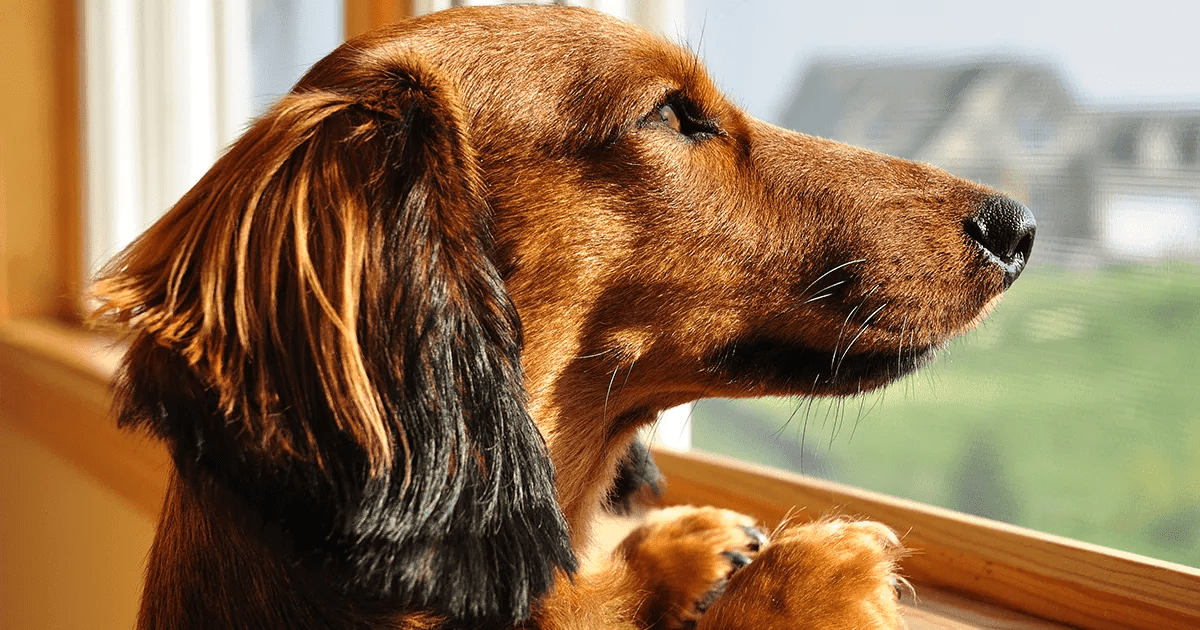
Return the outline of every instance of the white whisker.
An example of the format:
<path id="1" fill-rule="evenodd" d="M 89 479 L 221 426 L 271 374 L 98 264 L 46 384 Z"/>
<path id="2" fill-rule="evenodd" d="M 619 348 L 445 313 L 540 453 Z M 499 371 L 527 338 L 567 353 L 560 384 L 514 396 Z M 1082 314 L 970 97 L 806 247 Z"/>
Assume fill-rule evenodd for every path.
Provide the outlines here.
<path id="1" fill-rule="evenodd" d="M 829 275 L 847 266 L 854 264 L 866 262 L 866 259 L 855 259 L 834 267 L 823 273 L 810 283 L 801 293 L 802 295 L 808 292 L 816 284 Z"/>
<path id="2" fill-rule="evenodd" d="M 859 331 L 847 346 L 843 352 L 841 359 L 838 360 L 835 372 L 839 371 L 842 363 L 848 355 L 853 346 L 866 331 L 869 327 L 873 318 L 879 313 L 891 303 L 885 303 L 878 308 L 867 317 Z"/>

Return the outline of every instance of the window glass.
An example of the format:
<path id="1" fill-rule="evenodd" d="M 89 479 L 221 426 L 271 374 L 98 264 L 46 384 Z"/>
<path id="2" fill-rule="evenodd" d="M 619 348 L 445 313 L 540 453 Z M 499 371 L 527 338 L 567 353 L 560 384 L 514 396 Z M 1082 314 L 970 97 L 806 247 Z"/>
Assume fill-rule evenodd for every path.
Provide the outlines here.
<path id="1" fill-rule="evenodd" d="M 255 114 L 260 114 L 282 95 L 287 93 L 308 67 L 341 44 L 344 34 L 344 3 L 340 1 L 322 0 L 255 0 L 250 3 L 252 86 L 253 107 Z"/>
<path id="2" fill-rule="evenodd" d="M 688 37 L 722 87 L 753 114 L 776 124 L 934 164 L 1004 191 L 1030 206 L 1040 226 L 1029 268 L 982 328 L 950 343 L 937 363 L 883 391 L 843 400 L 706 400 L 693 409 L 692 446 L 1192 566 L 1200 566 L 1200 166 L 1195 158 L 1200 105 L 1200 41 L 1189 32 L 1200 20 L 1200 5 L 1169 2 L 1046 3 L 1030 0 L 980 5 L 935 1 L 810 3 L 689 0 Z"/>

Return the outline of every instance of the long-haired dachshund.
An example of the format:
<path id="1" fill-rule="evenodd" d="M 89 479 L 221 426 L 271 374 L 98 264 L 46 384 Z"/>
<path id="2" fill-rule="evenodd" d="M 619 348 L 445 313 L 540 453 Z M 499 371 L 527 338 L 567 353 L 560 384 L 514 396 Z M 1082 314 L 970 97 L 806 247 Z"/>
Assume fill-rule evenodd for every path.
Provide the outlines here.
<path id="1" fill-rule="evenodd" d="M 657 479 L 634 433 L 664 409 L 706 396 L 842 396 L 871 391 L 925 364 L 948 339 L 973 327 L 1021 272 L 1033 244 L 1034 217 L 1018 203 L 936 169 L 787 131 L 750 118 L 720 95 L 694 55 L 634 27 L 592 11 L 549 6 L 450 10 L 353 39 L 320 62 L 237 142 L 169 212 L 108 266 L 97 286 L 101 317 L 129 327 L 131 343 L 116 389 L 120 424 L 148 430 L 168 445 L 175 466 L 149 562 L 140 618 L 141 628 L 872 628 L 898 625 L 894 569 L 902 548 L 887 527 L 835 519 L 782 528 L 767 541 L 749 518 L 716 508 L 673 508 L 652 514 L 608 559 L 581 566 L 579 554 L 599 509 L 626 502 Z"/>

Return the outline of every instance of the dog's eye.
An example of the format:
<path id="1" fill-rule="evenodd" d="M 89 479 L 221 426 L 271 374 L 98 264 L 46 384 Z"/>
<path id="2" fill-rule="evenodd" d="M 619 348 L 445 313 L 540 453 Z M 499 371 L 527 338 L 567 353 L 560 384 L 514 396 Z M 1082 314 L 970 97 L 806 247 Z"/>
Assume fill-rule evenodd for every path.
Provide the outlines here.
<path id="1" fill-rule="evenodd" d="M 667 125 L 678 133 L 683 133 L 683 126 L 680 118 L 674 106 L 670 104 L 664 104 L 657 110 L 655 121 Z"/>
<path id="2" fill-rule="evenodd" d="M 720 130 L 715 121 L 704 119 L 697 119 L 693 114 L 694 110 L 687 101 L 676 98 L 672 98 L 666 102 L 660 105 L 647 116 L 643 124 L 655 126 L 664 126 L 679 134 L 692 139 L 700 139 L 720 134 Z"/>

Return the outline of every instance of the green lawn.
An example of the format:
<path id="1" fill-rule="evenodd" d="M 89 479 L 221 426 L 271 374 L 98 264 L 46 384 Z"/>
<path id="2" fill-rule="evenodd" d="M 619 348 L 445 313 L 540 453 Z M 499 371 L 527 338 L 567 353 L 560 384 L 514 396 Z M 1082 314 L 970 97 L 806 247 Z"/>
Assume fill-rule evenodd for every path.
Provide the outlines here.
<path id="1" fill-rule="evenodd" d="M 1169 265 L 1114 267 L 1088 272 L 1030 269 L 982 328 L 951 344 L 936 364 L 880 393 L 837 402 L 797 400 L 703 401 L 694 412 L 693 440 L 696 447 L 825 477 L 892 494 L 988 516 L 1045 531 L 1200 567 L 1200 266 L 1178 263 Z"/>

